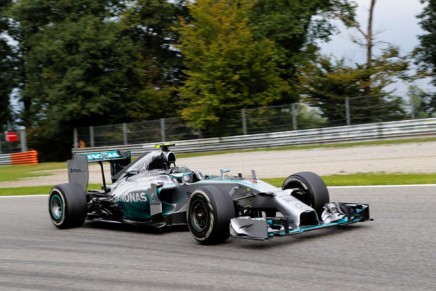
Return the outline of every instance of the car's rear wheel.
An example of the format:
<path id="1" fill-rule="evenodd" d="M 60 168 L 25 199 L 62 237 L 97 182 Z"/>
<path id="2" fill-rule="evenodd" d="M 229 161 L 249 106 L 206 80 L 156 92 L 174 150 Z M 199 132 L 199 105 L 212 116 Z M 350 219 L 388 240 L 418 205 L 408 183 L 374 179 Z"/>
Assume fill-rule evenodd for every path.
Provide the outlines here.
<path id="1" fill-rule="evenodd" d="M 321 177 L 314 173 L 310 172 L 301 172 L 291 175 L 285 180 L 283 184 L 282 189 L 296 189 L 292 195 L 304 203 L 312 207 L 317 213 L 319 218 L 323 210 L 324 205 L 330 201 L 329 194 L 328 190 L 324 182 Z"/>
<path id="2" fill-rule="evenodd" d="M 229 227 L 231 218 L 235 217 L 235 210 L 233 202 L 229 194 L 216 187 L 206 187 L 195 191 L 191 194 L 189 202 L 189 209 L 187 213 L 187 218 L 188 226 L 192 234 L 197 241 L 203 244 L 217 244 L 226 241 L 230 235 Z"/>
<path id="3" fill-rule="evenodd" d="M 49 200 L 49 212 L 52 223 L 59 228 L 69 228 L 81 226 L 85 222 L 87 211 L 87 206 L 86 195 L 83 189 L 79 185 L 67 183 L 54 186 L 50 191 Z"/>

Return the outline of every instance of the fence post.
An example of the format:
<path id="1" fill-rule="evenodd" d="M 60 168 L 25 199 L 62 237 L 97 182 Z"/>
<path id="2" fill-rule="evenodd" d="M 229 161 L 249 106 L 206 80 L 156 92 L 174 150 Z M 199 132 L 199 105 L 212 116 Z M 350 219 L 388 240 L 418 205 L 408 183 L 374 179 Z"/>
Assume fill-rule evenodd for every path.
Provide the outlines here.
<path id="1" fill-rule="evenodd" d="M 409 101 L 410 99 L 411 114 L 411 118 L 414 119 L 416 118 L 415 111 L 415 107 L 414 100 L 413 96 L 410 96 Z"/>
<path id="2" fill-rule="evenodd" d="M 127 127 L 127 124 L 125 123 L 122 124 L 123 136 L 123 144 L 126 145 L 128 144 Z"/>
<path id="3" fill-rule="evenodd" d="M 79 148 L 78 133 L 78 132 L 77 128 L 74 128 L 73 131 L 73 147 L 75 148 Z"/>
<path id="4" fill-rule="evenodd" d="M 346 125 L 351 125 L 350 108 L 350 106 L 349 97 L 345 97 L 345 109 L 346 113 L 345 111 L 346 117 Z"/>
<path id="5" fill-rule="evenodd" d="M 90 135 L 90 143 L 91 147 L 94 147 L 95 146 L 94 141 L 94 127 L 92 126 L 89 127 Z"/>
<path id="6" fill-rule="evenodd" d="M 21 130 L 20 133 L 20 142 L 21 152 L 26 152 L 28 151 L 27 144 L 27 135 L 25 130 Z"/>
<path id="7" fill-rule="evenodd" d="M 298 114 L 297 107 L 298 104 L 296 103 L 292 103 L 291 106 L 291 110 L 292 120 L 293 130 L 298 130 L 297 117 Z"/>
<path id="8" fill-rule="evenodd" d="M 245 108 L 242 108 L 241 111 L 242 123 L 242 127 L 243 135 L 247 135 L 247 130 L 246 115 Z"/>
<path id="9" fill-rule="evenodd" d="M 162 143 L 163 142 L 166 141 L 165 123 L 165 119 L 163 118 L 161 118 L 160 121 L 161 138 Z"/>

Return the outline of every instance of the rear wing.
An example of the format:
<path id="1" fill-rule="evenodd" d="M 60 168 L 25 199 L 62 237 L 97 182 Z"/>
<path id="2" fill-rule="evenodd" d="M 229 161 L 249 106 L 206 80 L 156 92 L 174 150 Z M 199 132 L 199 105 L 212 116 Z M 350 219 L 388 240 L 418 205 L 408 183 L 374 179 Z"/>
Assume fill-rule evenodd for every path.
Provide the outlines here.
<path id="1" fill-rule="evenodd" d="M 104 173 L 103 162 L 109 162 L 112 182 L 116 182 L 116 175 L 125 168 L 131 163 L 131 152 L 129 151 L 124 152 L 113 150 L 114 151 L 95 152 L 82 154 L 82 153 L 75 154 L 72 160 L 68 160 L 68 178 L 70 183 L 75 183 L 79 185 L 86 191 L 89 181 L 89 175 L 88 164 L 96 162 L 96 163 L 100 164 L 102 177 L 103 181 L 103 188 L 106 192 L 106 181 Z"/>
<path id="2" fill-rule="evenodd" d="M 85 155 L 88 162 L 92 162 L 109 161 L 124 159 L 126 159 L 125 158 L 121 152 L 116 150 L 116 151 L 95 152 L 92 153 L 80 154 L 78 155 Z M 129 153 L 131 152 L 126 152 Z"/>

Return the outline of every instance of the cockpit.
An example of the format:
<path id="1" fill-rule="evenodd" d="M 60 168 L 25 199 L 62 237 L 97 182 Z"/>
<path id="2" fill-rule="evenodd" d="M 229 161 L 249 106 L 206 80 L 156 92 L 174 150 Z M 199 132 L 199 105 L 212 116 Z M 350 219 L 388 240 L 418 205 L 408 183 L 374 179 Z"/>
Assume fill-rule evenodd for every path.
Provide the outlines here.
<path id="1" fill-rule="evenodd" d="M 175 167 L 175 163 L 176 159 L 174 153 L 170 152 L 154 151 L 139 157 L 138 160 L 133 163 L 126 171 L 126 173 L 137 174 L 152 170 L 169 170 L 173 167 Z"/>
<path id="2" fill-rule="evenodd" d="M 191 183 L 196 182 L 203 179 L 203 175 L 199 172 L 194 172 L 188 168 L 183 166 L 181 167 L 176 166 L 176 158 L 175 154 L 169 151 L 152 151 L 152 152 L 145 154 L 141 156 L 126 170 L 125 175 L 130 176 L 143 174 L 144 175 L 160 175 L 165 174 L 169 175 L 176 181 L 180 183 Z"/>

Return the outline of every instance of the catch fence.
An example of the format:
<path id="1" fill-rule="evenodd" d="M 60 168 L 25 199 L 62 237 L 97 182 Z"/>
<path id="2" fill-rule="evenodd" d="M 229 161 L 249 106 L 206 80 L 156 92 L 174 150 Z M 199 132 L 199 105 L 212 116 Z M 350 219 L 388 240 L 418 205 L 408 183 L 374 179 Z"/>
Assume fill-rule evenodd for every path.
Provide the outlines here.
<path id="1" fill-rule="evenodd" d="M 436 136 L 436 118 L 429 118 L 425 119 L 420 119 L 356 125 L 289 131 L 224 137 L 186 140 L 174 140 L 177 146 L 177 153 L 183 153 L 202 152 L 206 151 L 229 150 L 256 148 L 261 148 L 296 145 L 323 144 L 342 142 L 375 140 L 401 138 L 422 137 L 427 137 Z M 143 143 L 139 144 L 121 145 L 81 148 L 74 148 L 72 153 L 86 153 L 98 151 L 118 150 L 129 151 L 135 156 L 154 149 L 155 143 Z"/>
<path id="2" fill-rule="evenodd" d="M 328 114 L 323 113 L 319 108 L 312 107 L 304 103 L 296 103 L 279 106 L 272 106 L 238 110 L 231 112 L 215 126 L 202 130 L 193 129 L 179 118 L 165 118 L 140 122 L 76 128 L 74 132 L 74 148 L 124 145 L 179 140 L 188 140 L 219 137 L 224 137 L 312 129 L 375 123 L 412 119 L 413 113 L 410 108 L 400 106 L 394 102 L 375 103 L 373 98 L 353 97 L 355 98 L 345 98 L 344 102 L 338 104 L 333 108 L 328 109 Z"/>

